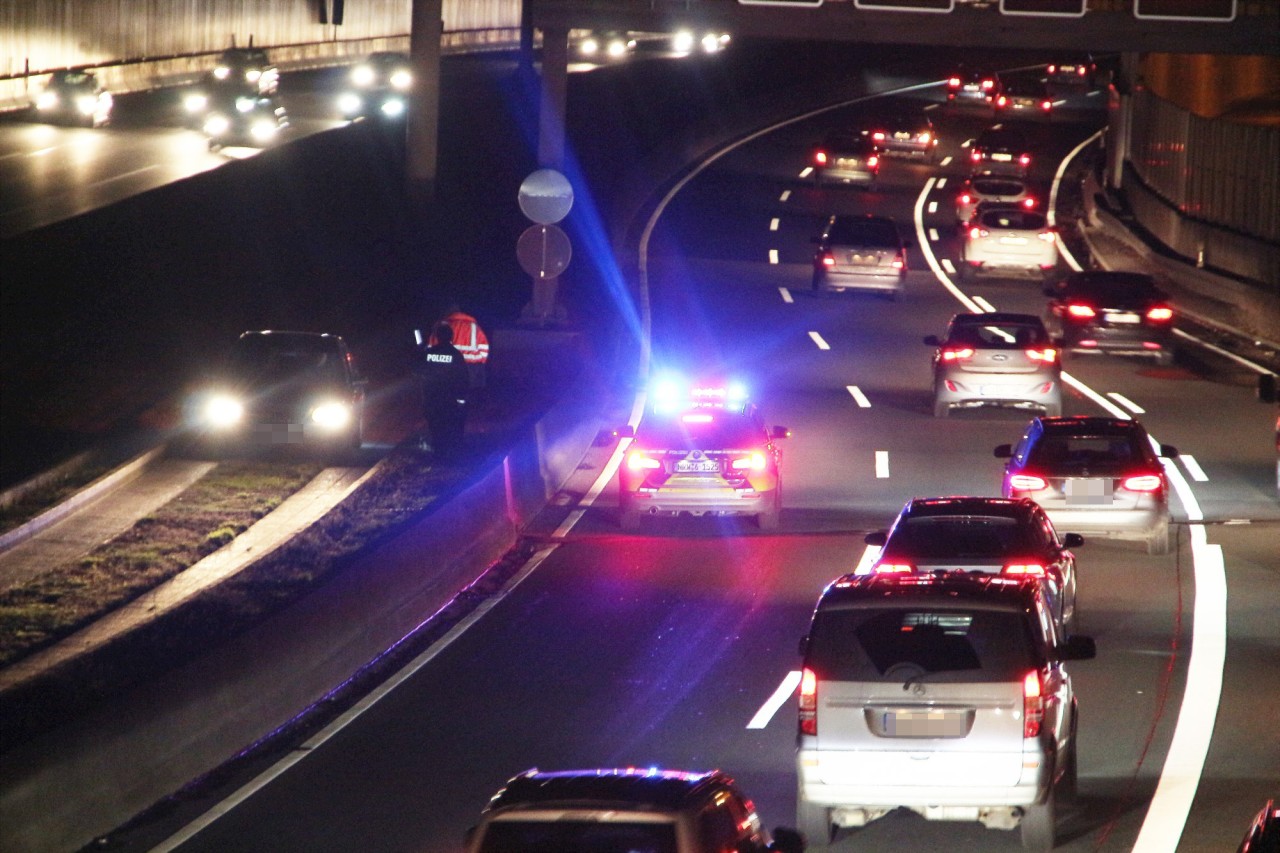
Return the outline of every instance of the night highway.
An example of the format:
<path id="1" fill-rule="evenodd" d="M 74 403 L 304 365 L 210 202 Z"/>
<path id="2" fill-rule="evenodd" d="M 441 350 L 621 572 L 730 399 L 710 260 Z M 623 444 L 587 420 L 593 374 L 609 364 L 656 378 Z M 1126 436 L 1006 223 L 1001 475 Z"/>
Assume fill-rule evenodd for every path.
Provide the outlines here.
<path id="1" fill-rule="evenodd" d="M 644 231 L 638 265 L 652 306 L 653 366 L 742 377 L 769 424 L 785 424 L 781 529 L 766 535 L 748 521 L 708 518 L 646 519 L 637 535 L 619 531 L 614 446 L 595 449 L 564 492 L 585 495 L 577 505 L 549 508 L 530 537 L 548 543 L 500 595 L 349 714 L 280 757 L 243 766 L 110 839 L 117 850 L 456 850 L 487 800 L 507 778 L 525 769 L 636 766 L 726 770 L 751 794 L 767 827 L 794 824 L 796 706 L 787 681 L 798 666 L 797 646 L 822 587 L 863 559 L 865 533 L 885 527 L 910 496 L 998 493 L 1001 468 L 991 448 L 1018 439 L 1029 413 L 986 408 L 933 418 L 929 348 L 920 341 L 968 306 L 1040 314 L 1045 301 L 1038 281 L 993 278 L 960 285 L 953 196 L 968 172 L 965 145 L 991 121 L 986 113 L 947 111 L 940 87 L 919 77 L 889 95 L 899 106 L 929 111 L 943 141 L 937 166 L 891 159 L 874 190 L 815 186 L 805 171 L 811 146 L 832 126 L 859 126 L 885 103 L 871 98 L 777 127 L 721 150 L 658 201 Z M 1275 493 L 1274 411 L 1253 402 L 1254 374 L 1188 342 L 1174 367 L 1112 357 L 1068 357 L 1064 413 L 1138 417 L 1155 437 L 1183 454 L 1165 465 L 1176 487 L 1177 544 L 1168 556 L 1148 556 L 1141 543 L 1088 537 L 1078 550 L 1080 631 L 1097 639 L 1098 657 L 1070 665 L 1080 702 L 1080 799 L 1060 815 L 1063 850 L 1232 850 L 1261 803 L 1280 789 L 1280 741 L 1276 740 L 1277 539 L 1280 515 Z M 907 290 L 897 302 L 849 294 L 820 299 L 810 292 L 812 238 L 830 213 L 890 215 L 911 244 Z M 929 822 L 902 811 L 837 838 L 838 850 L 1014 850 L 1019 836 L 966 823 Z M 1028 130 L 1037 151 L 1031 177 L 1047 200 L 1058 167 L 1105 122 L 1105 100 L 1078 93 Z M 185 145 L 181 169 L 207 169 L 215 159 L 188 132 L 174 128 L 128 149 Z M 27 159 L 8 154 L 44 128 L 4 126 L 5 169 L 38 177 Z M 145 153 L 116 172 L 95 173 L 90 183 L 162 180 Z M 47 215 L 28 198 L 0 211 L 6 222 Z M 619 425 L 630 416 L 630 397 L 620 395 L 612 416 Z M 1188 792 L 1195 791 L 1180 844 L 1175 833 Z"/>

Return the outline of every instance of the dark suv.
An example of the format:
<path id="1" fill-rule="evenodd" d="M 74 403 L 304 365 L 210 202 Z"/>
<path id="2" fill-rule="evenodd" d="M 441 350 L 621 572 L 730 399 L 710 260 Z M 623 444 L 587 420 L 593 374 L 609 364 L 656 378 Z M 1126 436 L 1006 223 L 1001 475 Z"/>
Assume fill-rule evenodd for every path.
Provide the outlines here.
<path id="1" fill-rule="evenodd" d="M 1176 353 L 1173 329 L 1174 311 L 1167 295 L 1147 273 L 1091 270 L 1072 273 L 1044 289 L 1050 300 L 1046 310 L 1045 323 L 1051 334 L 1062 339 L 1062 347 L 1074 353 L 1095 352 L 1152 357 L 1161 366 L 1172 365 Z"/>
<path id="2" fill-rule="evenodd" d="M 617 851 L 660 851 L 664 853 L 710 853 L 727 850 L 749 853 L 777 849 L 763 828 L 752 803 L 729 776 L 719 771 L 700 773 L 653 769 L 599 769 L 553 772 L 532 769 L 511 779 L 496 793 L 482 813 L 480 823 L 468 831 L 464 849 L 470 853 L 591 853 Z"/>
<path id="3" fill-rule="evenodd" d="M 1077 775 L 1077 702 L 1065 662 L 1095 657 L 1092 638 L 1062 636 L 1040 583 L 997 576 L 942 572 L 931 574 L 884 574 L 840 577 L 824 590 L 800 648 L 803 659 L 799 701 L 797 824 L 812 849 L 830 844 L 836 827 L 859 827 L 903 807 L 931 820 L 981 821 L 987 828 L 1019 829 L 1024 848 L 1048 851 L 1054 847 L 1057 803 L 1074 795 Z"/>
<path id="4" fill-rule="evenodd" d="M 820 236 L 813 239 L 817 245 L 812 282 L 813 290 L 820 295 L 847 290 L 870 291 L 894 300 L 904 290 L 908 270 L 906 252 L 910 244 L 902 239 L 894 220 L 880 216 L 833 215 L 828 219 Z"/>

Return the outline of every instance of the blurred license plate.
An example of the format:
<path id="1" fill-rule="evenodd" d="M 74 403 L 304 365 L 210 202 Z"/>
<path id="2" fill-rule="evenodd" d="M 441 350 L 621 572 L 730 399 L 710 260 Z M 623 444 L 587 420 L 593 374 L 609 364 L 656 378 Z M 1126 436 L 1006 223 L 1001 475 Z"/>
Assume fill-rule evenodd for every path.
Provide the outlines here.
<path id="1" fill-rule="evenodd" d="M 997 152 L 992 154 L 992 160 L 996 161 L 1005 162 L 1012 161 L 1012 155 L 1008 153 L 1001 153 Z"/>
<path id="2" fill-rule="evenodd" d="M 714 473 L 720 470 L 719 464 L 716 460 L 706 459 L 700 460 L 683 460 L 676 462 L 674 470 L 678 473 Z"/>
<path id="3" fill-rule="evenodd" d="M 1103 479 L 1069 479 L 1065 481 L 1064 491 L 1068 505 L 1104 505 L 1112 503 L 1113 489 L 1113 483 L 1110 478 Z"/>
<path id="4" fill-rule="evenodd" d="M 1126 312 L 1104 312 L 1104 320 L 1111 323 L 1126 324 L 1136 324 L 1140 322 L 1140 318 L 1136 313 Z"/>
<path id="5" fill-rule="evenodd" d="M 964 737 L 967 733 L 967 714 L 963 712 L 940 710 L 901 710 L 885 712 L 882 719 L 882 727 L 886 736 L 893 737 Z"/>
<path id="6" fill-rule="evenodd" d="M 1026 238 L 1020 237 L 1001 237 L 999 241 L 1001 244 L 1010 245 L 1024 245 L 1028 242 Z"/>
<path id="7" fill-rule="evenodd" d="M 895 132 L 894 137 L 897 140 L 910 140 L 913 136 L 909 133 L 905 132 Z"/>

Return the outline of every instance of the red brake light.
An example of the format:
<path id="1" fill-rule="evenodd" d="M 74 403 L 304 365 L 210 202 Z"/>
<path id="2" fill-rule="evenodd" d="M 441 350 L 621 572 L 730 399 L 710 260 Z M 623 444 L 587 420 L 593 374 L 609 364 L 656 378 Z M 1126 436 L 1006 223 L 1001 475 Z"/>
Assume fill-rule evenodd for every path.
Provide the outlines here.
<path id="1" fill-rule="evenodd" d="M 1156 322 L 1165 322 L 1171 320 L 1173 316 L 1173 312 L 1171 308 L 1164 306 L 1159 306 L 1149 309 L 1146 315 L 1147 319 Z"/>
<path id="2" fill-rule="evenodd" d="M 878 164 L 878 156 L 872 155 L 867 158 L 867 163 L 868 167 L 876 167 Z"/>
<path id="3" fill-rule="evenodd" d="M 988 236 L 989 234 L 988 230 L 974 225 L 969 231 L 969 235 L 970 239 L 976 239 Z"/>
<path id="4" fill-rule="evenodd" d="M 948 86 L 952 88 L 957 88 L 961 85 L 961 81 L 959 77 L 953 76 L 948 79 Z"/>
<path id="5" fill-rule="evenodd" d="M 945 362 L 961 361 L 971 358 L 974 354 L 974 349 L 966 347 L 947 347 L 941 350 L 941 359 Z"/>
<path id="6" fill-rule="evenodd" d="M 1076 68 L 1076 72 L 1078 76 L 1084 76 L 1086 73 L 1086 68 L 1082 65 Z"/>
<path id="7" fill-rule="evenodd" d="M 1019 163 L 1024 166 L 1029 165 L 1031 159 L 1028 154 L 1024 154 L 1019 156 Z"/>
<path id="8" fill-rule="evenodd" d="M 984 154 L 978 149 L 974 149 L 971 153 L 971 160 L 975 162 L 982 160 Z"/>
<path id="9" fill-rule="evenodd" d="M 1004 566 L 1002 573 L 1006 575 L 1015 575 L 1033 577 L 1046 577 L 1046 569 L 1044 565 L 1037 563 L 1016 563 Z"/>
<path id="10" fill-rule="evenodd" d="M 1034 738 L 1039 736 L 1044 716 L 1044 699 L 1041 679 L 1039 671 L 1031 671 L 1024 677 L 1024 738 Z"/>
<path id="11" fill-rule="evenodd" d="M 823 253 L 820 258 L 820 262 L 823 266 L 830 267 L 835 265 L 835 259 L 832 253 L 828 251 Z"/>
<path id="12" fill-rule="evenodd" d="M 1043 478 L 1035 475 L 1023 474 L 1015 474 L 1010 476 L 1009 483 L 1011 489 L 1017 491 L 1040 491 L 1048 487 L 1047 481 Z"/>
<path id="13" fill-rule="evenodd" d="M 1067 313 L 1072 317 L 1080 319 L 1093 319 L 1096 315 L 1096 311 L 1090 306 L 1078 303 L 1073 303 L 1067 306 Z"/>
<path id="14" fill-rule="evenodd" d="M 815 152 L 814 159 L 818 165 L 825 165 L 828 161 L 828 156 L 825 151 L 819 150 Z"/>
<path id="15" fill-rule="evenodd" d="M 915 572 L 915 566 L 911 564 L 901 563 L 879 563 L 874 565 L 872 571 L 877 574 L 909 574 Z"/>
<path id="16" fill-rule="evenodd" d="M 1041 104 L 1041 109 L 1047 112 L 1051 110 L 1052 106 L 1052 102 L 1048 100 L 1044 100 Z"/>
<path id="17" fill-rule="evenodd" d="M 1047 66 L 1047 73 L 1051 74 L 1055 73 L 1056 69 L 1056 65 L 1051 64 Z"/>
<path id="18" fill-rule="evenodd" d="M 1033 197 L 1027 197 L 1022 201 L 1022 205 L 1027 209 L 1031 209 L 1035 207 L 1038 201 Z"/>
<path id="19" fill-rule="evenodd" d="M 981 81 L 981 87 L 985 90 L 994 88 L 994 80 L 987 78 Z"/>
<path id="20" fill-rule="evenodd" d="M 997 106 L 1002 107 L 1007 106 L 1007 96 L 1001 95 L 997 100 Z"/>
<path id="21" fill-rule="evenodd" d="M 1033 361 L 1040 361 L 1046 363 L 1054 363 L 1057 358 L 1057 350 L 1051 347 L 1048 347 L 1042 350 L 1030 349 L 1025 351 L 1027 356 Z"/>
<path id="22" fill-rule="evenodd" d="M 660 460 L 650 457 L 641 450 L 637 449 L 631 449 L 627 455 L 627 465 L 629 469 L 634 471 L 659 469 L 663 466 Z"/>
<path id="23" fill-rule="evenodd" d="M 817 734 L 816 710 L 817 706 L 817 683 L 816 674 L 810 669 L 806 667 L 802 671 L 799 695 L 799 734 L 813 736 Z"/>
<path id="24" fill-rule="evenodd" d="M 872 133 L 872 137 L 875 141 L 879 142 L 885 140 L 886 136 L 885 132 L 881 131 L 876 131 Z"/>
<path id="25" fill-rule="evenodd" d="M 967 205 L 971 203 L 972 199 L 971 195 L 967 192 L 960 195 L 957 200 L 959 204 Z"/>
<path id="26" fill-rule="evenodd" d="M 1150 474 L 1126 477 L 1122 482 L 1122 487 L 1127 490 L 1141 492 L 1152 492 L 1159 491 L 1163 485 L 1163 479 L 1158 475 Z"/>

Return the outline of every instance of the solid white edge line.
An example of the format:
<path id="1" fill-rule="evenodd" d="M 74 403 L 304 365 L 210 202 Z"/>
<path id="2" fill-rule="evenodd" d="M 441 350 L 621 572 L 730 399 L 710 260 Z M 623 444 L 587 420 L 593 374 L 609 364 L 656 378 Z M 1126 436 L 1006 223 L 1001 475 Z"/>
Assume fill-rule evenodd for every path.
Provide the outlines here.
<path id="1" fill-rule="evenodd" d="M 1269 374 L 1272 370 L 1260 365 L 1194 336 L 1180 329 L 1174 328 L 1173 333 L 1217 354 L 1261 374 Z"/>
<path id="2" fill-rule="evenodd" d="M 885 479 L 890 477 L 889 466 L 889 456 L 888 451 L 879 450 L 875 452 L 875 471 L 877 479 Z"/>
<path id="3" fill-rule="evenodd" d="M 747 724 L 746 729 L 764 729 L 782 705 L 786 703 L 796 691 L 801 679 L 801 671 L 791 671 L 784 678 L 779 686 Z"/>
<path id="4" fill-rule="evenodd" d="M 783 286 L 778 288 L 779 292 L 784 303 L 790 304 L 794 304 L 794 299 L 790 291 L 787 287 Z"/>
<path id="5" fill-rule="evenodd" d="M 870 408 L 871 404 L 869 400 L 858 386 L 850 385 L 846 387 L 859 407 L 864 408 Z"/>
<path id="6" fill-rule="evenodd" d="M 820 350 L 830 350 L 830 346 L 817 331 L 812 331 L 808 332 L 809 336 Z"/>
<path id="7" fill-rule="evenodd" d="M 1197 461 L 1191 454 L 1179 454 L 1178 458 L 1186 469 L 1194 481 L 1199 482 L 1208 482 L 1209 478 Z"/>
<path id="8" fill-rule="evenodd" d="M 913 213 L 918 245 L 934 275 L 953 296 L 970 311 L 980 313 L 975 303 L 965 294 L 958 289 L 940 266 L 936 257 L 926 237 L 923 221 L 923 212 L 926 199 L 934 187 L 937 179 L 930 177 L 926 182 L 916 202 Z"/>
<path id="9" fill-rule="evenodd" d="M 1118 392 L 1107 392 L 1107 396 L 1114 400 L 1134 414 L 1140 415 L 1146 413 L 1146 410 L 1139 405 Z"/>
<path id="10" fill-rule="evenodd" d="M 992 313 L 996 313 L 996 308 L 987 300 L 984 297 L 975 295 L 973 298 L 976 304 L 980 306 L 984 312 Z"/>

